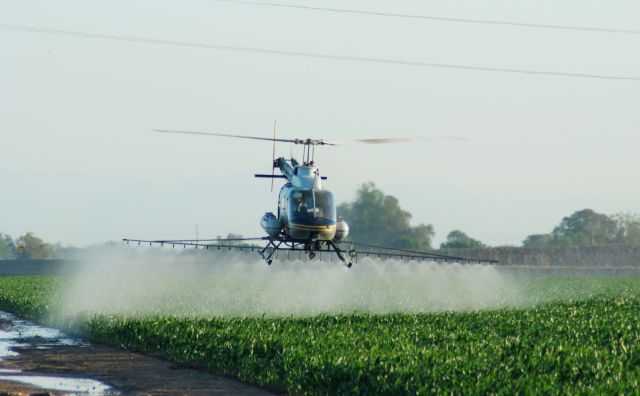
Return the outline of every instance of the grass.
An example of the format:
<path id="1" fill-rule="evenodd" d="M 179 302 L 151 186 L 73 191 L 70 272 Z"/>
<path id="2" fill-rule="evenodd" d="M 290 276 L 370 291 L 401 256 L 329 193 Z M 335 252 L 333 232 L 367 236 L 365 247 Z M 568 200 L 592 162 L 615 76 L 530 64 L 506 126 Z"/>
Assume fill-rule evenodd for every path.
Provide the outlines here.
<path id="1" fill-rule="evenodd" d="M 368 314 L 317 315 L 312 317 L 246 318 L 199 317 L 191 318 L 166 315 L 135 316 L 117 315 L 93 315 L 66 324 L 67 330 L 78 332 L 94 341 L 167 358 L 180 363 L 235 376 L 246 381 L 302 394 L 441 394 L 445 393 L 486 394 L 522 393 L 565 394 L 603 393 L 610 394 L 633 394 L 640 387 L 640 278 L 536 278 L 529 286 L 554 296 L 553 300 L 528 309 L 509 309 L 462 312 L 372 315 Z M 34 319 L 47 321 L 56 290 L 64 286 L 64 279 L 49 277 L 0 277 L 0 308 Z"/>

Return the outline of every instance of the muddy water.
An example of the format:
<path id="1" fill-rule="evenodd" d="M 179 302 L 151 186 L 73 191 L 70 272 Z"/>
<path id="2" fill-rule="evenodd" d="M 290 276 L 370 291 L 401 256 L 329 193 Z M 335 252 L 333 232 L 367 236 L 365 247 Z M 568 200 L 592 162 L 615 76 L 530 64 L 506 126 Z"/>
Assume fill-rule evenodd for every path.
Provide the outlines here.
<path id="1" fill-rule="evenodd" d="M 180 395 L 185 394 L 197 396 L 222 395 L 266 395 L 274 393 L 234 379 L 187 367 L 159 359 L 106 346 L 93 344 L 71 338 L 57 330 L 41 326 L 0 311 L 0 394 L 4 393 L 25 395 L 41 394 L 44 390 L 54 395 Z"/>
<path id="2" fill-rule="evenodd" d="M 35 345 L 42 348 L 46 348 L 55 345 L 83 345 L 82 341 L 68 337 L 56 329 L 40 326 L 28 321 L 19 318 L 6 312 L 0 311 L 0 359 L 9 356 L 13 356 L 18 354 L 10 348 L 18 346 Z"/>
<path id="3" fill-rule="evenodd" d="M 5 359 L 18 357 L 20 348 L 48 349 L 58 346 L 86 346 L 89 345 L 79 340 L 68 337 L 56 329 L 40 326 L 5 312 L 0 311 L 0 367 Z M 23 371 L 22 368 L 0 368 L 0 392 L 4 383 L 15 383 L 60 394 L 87 395 L 115 395 L 120 394 L 116 389 L 102 382 L 87 378 L 77 377 L 70 377 Z"/>

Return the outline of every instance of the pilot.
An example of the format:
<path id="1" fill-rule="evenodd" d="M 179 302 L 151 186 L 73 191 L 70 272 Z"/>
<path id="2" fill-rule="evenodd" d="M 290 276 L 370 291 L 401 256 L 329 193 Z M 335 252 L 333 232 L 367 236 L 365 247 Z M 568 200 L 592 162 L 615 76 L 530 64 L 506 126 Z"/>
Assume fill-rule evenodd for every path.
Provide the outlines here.
<path id="1" fill-rule="evenodd" d="M 302 195 L 300 192 L 296 192 L 293 196 L 294 200 L 294 204 L 298 213 L 306 213 L 307 211 L 307 206 L 303 199 L 302 200 Z"/>

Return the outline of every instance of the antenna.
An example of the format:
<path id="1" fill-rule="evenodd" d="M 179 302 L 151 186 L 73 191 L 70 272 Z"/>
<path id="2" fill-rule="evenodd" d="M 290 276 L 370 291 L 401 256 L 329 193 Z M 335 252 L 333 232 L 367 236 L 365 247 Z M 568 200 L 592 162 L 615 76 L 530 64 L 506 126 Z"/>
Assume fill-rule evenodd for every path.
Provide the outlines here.
<path id="1" fill-rule="evenodd" d="M 274 120 L 273 127 L 273 140 L 272 161 L 272 169 L 271 188 L 271 192 L 273 192 L 274 183 L 275 167 L 275 154 L 276 134 L 276 130 L 277 120 Z"/>

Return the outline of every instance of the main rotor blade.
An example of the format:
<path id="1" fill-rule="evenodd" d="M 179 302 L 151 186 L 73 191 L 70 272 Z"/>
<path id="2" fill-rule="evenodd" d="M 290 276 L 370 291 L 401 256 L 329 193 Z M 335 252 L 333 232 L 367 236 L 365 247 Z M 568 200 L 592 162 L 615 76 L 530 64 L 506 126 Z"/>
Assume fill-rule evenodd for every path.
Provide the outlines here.
<path id="1" fill-rule="evenodd" d="M 362 139 L 340 140 L 308 139 L 287 139 L 260 137 L 243 135 L 227 134 L 208 132 L 180 130 L 152 129 L 152 131 L 162 133 L 201 135 L 227 137 L 267 141 L 309 145 L 327 145 L 331 146 L 361 144 L 387 144 L 400 143 L 421 142 L 439 140 L 448 140 L 469 141 L 466 138 L 454 136 L 415 137 L 411 138 L 380 138 Z"/>
<path id="2" fill-rule="evenodd" d="M 242 135 L 226 134 L 206 132 L 195 131 L 175 130 L 156 129 L 152 129 L 152 131 L 162 133 L 184 134 L 199 135 L 217 136 L 226 137 L 241 138 L 246 139 L 259 140 L 284 142 L 298 144 L 304 143 L 304 141 L 297 139 L 279 139 L 263 137 L 259 137 Z"/>
<path id="3" fill-rule="evenodd" d="M 325 144 L 336 145 L 370 144 L 392 144 L 399 143 L 422 142 L 440 140 L 447 140 L 468 141 L 470 140 L 462 137 L 452 136 L 436 136 L 432 137 L 424 137 L 402 138 L 382 138 L 362 139 L 340 140 L 330 140 L 324 141 Z"/>

